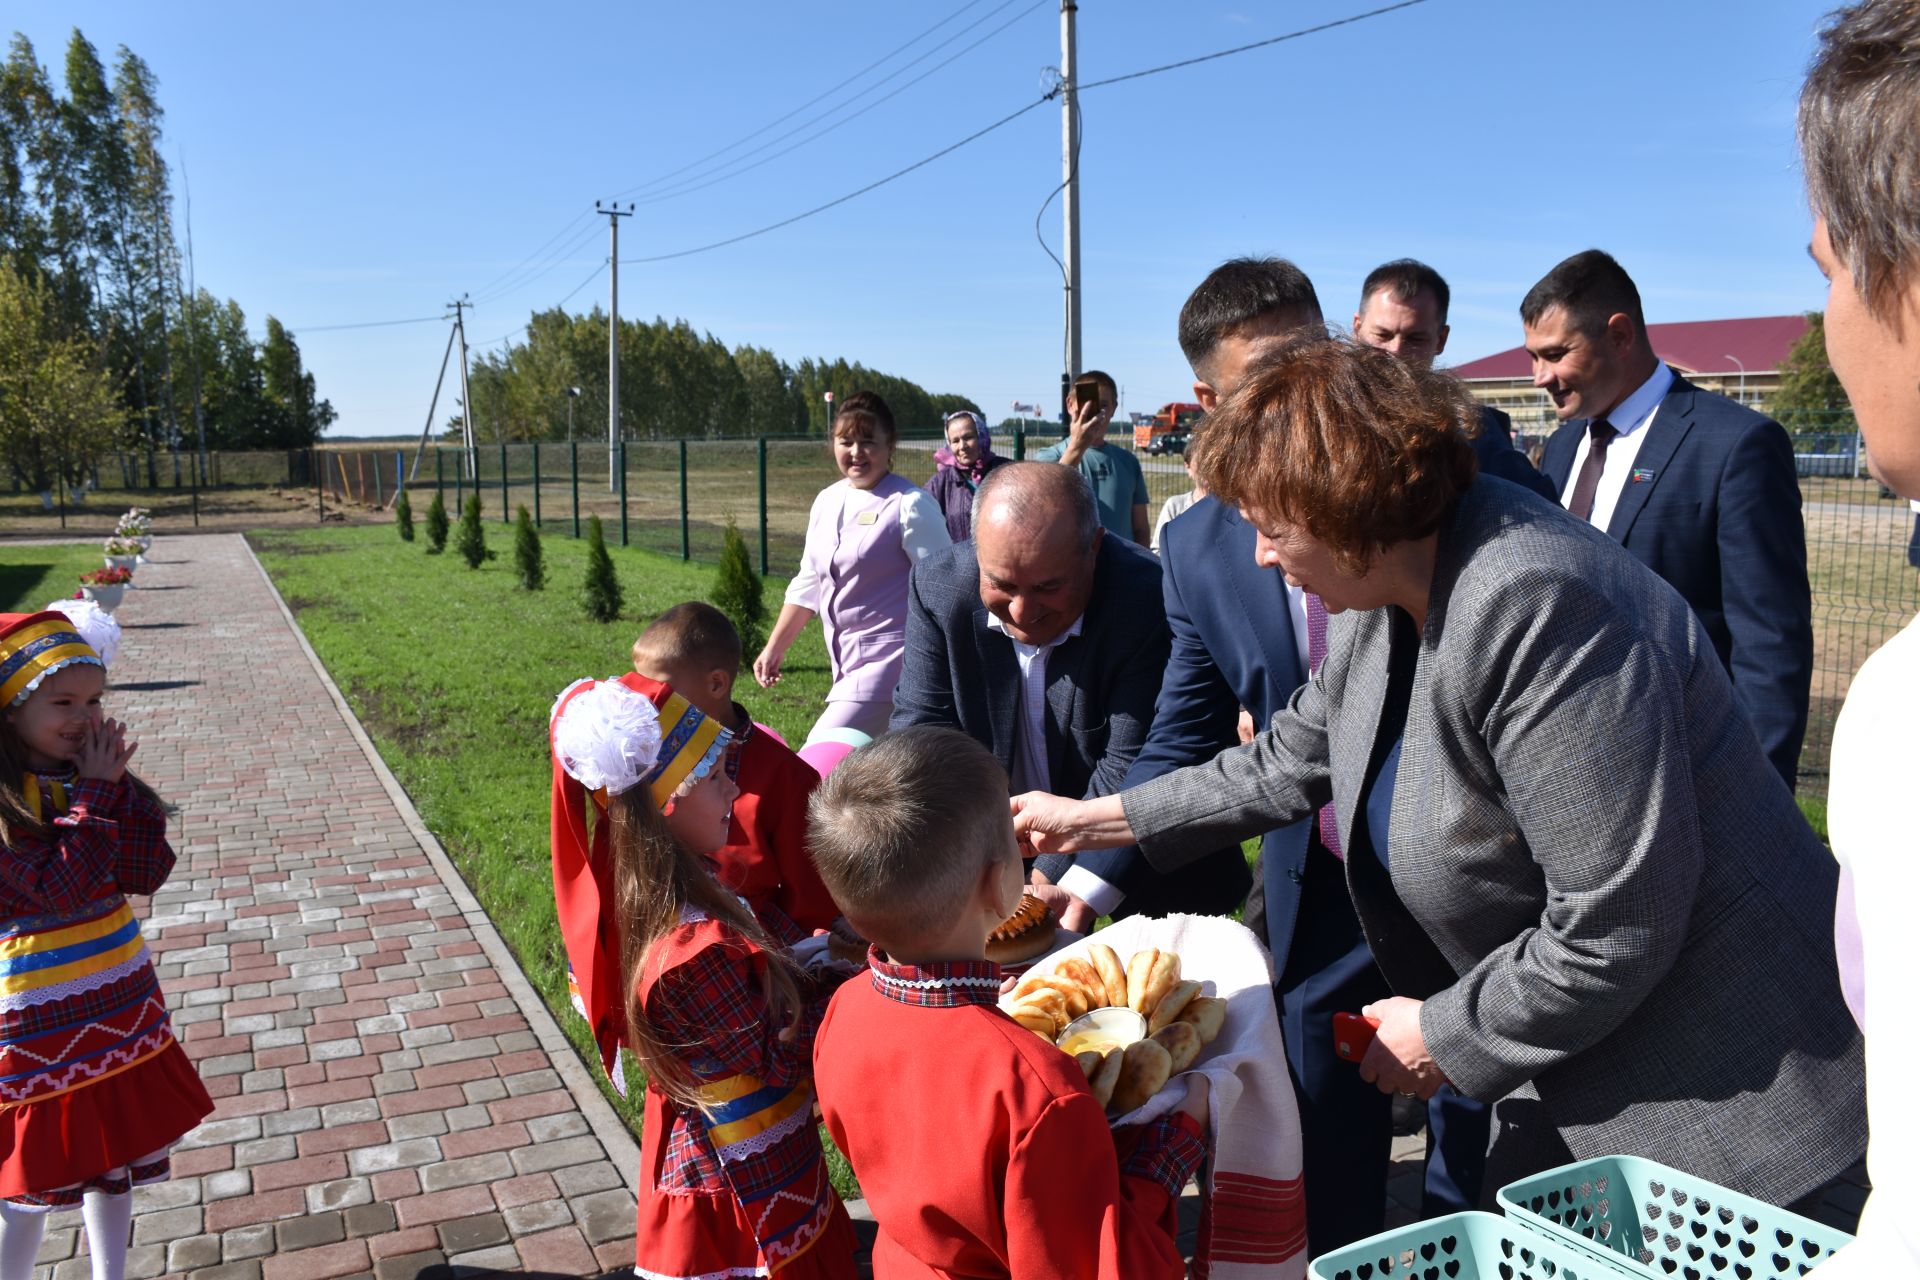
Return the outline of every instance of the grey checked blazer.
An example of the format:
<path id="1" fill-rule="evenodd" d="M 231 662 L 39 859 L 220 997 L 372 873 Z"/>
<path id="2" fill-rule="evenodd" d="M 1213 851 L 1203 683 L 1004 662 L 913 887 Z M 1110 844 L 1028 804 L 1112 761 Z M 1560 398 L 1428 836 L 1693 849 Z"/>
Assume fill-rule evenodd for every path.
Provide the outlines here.
<path id="1" fill-rule="evenodd" d="M 1391 885 L 1369 857 L 1348 862 L 1348 883 L 1374 956 L 1396 993 L 1425 999 L 1421 1025 L 1433 1059 L 1463 1093 L 1490 1101 L 1514 1093 L 1549 1117 L 1574 1155 L 1643 1154 L 1778 1204 L 1793 1200 L 1849 1165 L 1865 1148 L 1862 1045 L 1840 997 L 1832 939 L 1837 866 L 1806 824 L 1735 700 L 1722 662 L 1683 598 L 1605 535 L 1516 486 L 1481 477 L 1442 528 L 1396 783 L 1391 826 Z M 1298 819 L 1331 799 L 1346 838 L 1377 737 L 1388 680 L 1390 613 L 1386 609 L 1334 618 L 1327 662 L 1254 743 L 1124 793 L 1125 812 L 1147 858 L 1163 870 L 1200 851 Z"/>

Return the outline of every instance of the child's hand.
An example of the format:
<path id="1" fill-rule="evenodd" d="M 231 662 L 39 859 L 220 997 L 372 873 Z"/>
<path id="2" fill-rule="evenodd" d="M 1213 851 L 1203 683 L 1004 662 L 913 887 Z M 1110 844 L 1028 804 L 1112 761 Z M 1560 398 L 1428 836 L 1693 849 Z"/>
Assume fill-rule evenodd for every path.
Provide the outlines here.
<path id="1" fill-rule="evenodd" d="M 125 775 L 127 763 L 137 748 L 137 743 L 126 742 L 124 726 L 112 718 L 91 723 L 76 760 L 77 773 L 80 777 L 118 783 Z"/>
<path id="2" fill-rule="evenodd" d="M 1187 1076 L 1188 1084 L 1186 1096 L 1178 1110 L 1193 1118 L 1205 1134 L 1209 1128 L 1209 1110 L 1210 1086 L 1206 1076 L 1197 1072 Z"/>

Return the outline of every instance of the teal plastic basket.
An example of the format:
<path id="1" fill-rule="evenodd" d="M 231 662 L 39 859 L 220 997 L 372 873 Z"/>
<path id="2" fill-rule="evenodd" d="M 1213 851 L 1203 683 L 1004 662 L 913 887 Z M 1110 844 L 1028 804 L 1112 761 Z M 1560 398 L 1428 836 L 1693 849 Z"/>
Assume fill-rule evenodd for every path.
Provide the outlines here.
<path id="1" fill-rule="evenodd" d="M 1638 1276 L 1682 1276 L 1689 1280 L 1781 1280 L 1806 1274 L 1853 1238 L 1849 1235 L 1654 1161 L 1630 1156 L 1609 1156 L 1570 1164 L 1506 1186 L 1497 1193 L 1499 1202 L 1511 1218 L 1624 1266 Z"/>
<path id="2" fill-rule="evenodd" d="M 1461 1212 L 1395 1229 L 1321 1256 L 1310 1263 L 1309 1273 L 1313 1280 L 1617 1280 L 1639 1274 L 1619 1264 L 1553 1238 L 1517 1220 L 1483 1212 Z"/>

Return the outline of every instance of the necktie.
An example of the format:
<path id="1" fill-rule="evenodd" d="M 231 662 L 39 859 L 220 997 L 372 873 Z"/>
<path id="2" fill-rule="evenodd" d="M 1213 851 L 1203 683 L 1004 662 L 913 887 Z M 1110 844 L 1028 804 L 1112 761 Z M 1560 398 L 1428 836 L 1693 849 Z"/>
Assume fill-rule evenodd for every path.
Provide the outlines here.
<path id="1" fill-rule="evenodd" d="M 1616 428 L 1603 419 L 1592 421 L 1589 427 L 1590 445 L 1567 509 L 1580 520 L 1590 520 L 1598 483 L 1605 466 L 1605 458 L 1608 444 L 1617 434 Z"/>
<path id="2" fill-rule="evenodd" d="M 1307 591 L 1303 596 L 1307 621 L 1309 662 L 1309 675 L 1317 673 L 1327 653 L 1327 631 L 1328 615 L 1320 597 Z M 1321 843 L 1333 855 L 1344 860 L 1334 809 L 1330 804 L 1318 810 L 1316 820 Z"/>

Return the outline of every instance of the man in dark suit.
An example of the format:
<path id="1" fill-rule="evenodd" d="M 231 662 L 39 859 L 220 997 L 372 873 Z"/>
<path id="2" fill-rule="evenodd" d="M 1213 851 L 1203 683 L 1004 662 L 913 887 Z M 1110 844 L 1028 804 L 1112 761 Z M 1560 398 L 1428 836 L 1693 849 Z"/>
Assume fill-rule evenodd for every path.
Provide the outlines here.
<path id="1" fill-rule="evenodd" d="M 937 725 L 959 728 L 992 750 L 1007 770 L 1015 793 L 1037 790 L 1086 799 L 1119 792 L 1144 740 L 1167 663 L 1169 636 L 1162 605 L 1160 563 L 1145 550 L 1104 534 L 1091 491 L 1077 471 L 1042 463 L 1010 463 L 984 479 L 976 497 L 972 538 L 917 564 L 910 582 L 905 661 L 890 727 Z M 1143 878 L 1140 901 L 1162 911 L 1228 912 L 1244 897 L 1251 877 L 1236 848 L 1203 859 L 1195 874 Z M 1036 882 L 1048 884 L 1064 872 L 1070 860 L 1048 857 L 1035 865 Z"/>
<path id="2" fill-rule="evenodd" d="M 1702 621 L 1767 757 L 1791 789 L 1807 722 L 1813 651 L 1810 590 L 1798 483 L 1791 441 L 1779 424 L 1724 397 L 1699 389 L 1657 359 L 1648 339 L 1637 288 L 1613 257 L 1590 249 L 1560 263 L 1531 289 L 1520 306 L 1527 348 L 1534 361 L 1534 385 L 1547 392 L 1563 425 L 1546 444 L 1541 467 L 1573 514 L 1604 530 L 1679 591 Z"/>
<path id="3" fill-rule="evenodd" d="M 1411 364 L 1430 365 L 1445 349 L 1450 330 L 1447 319 L 1450 302 L 1450 286 L 1432 267 L 1413 259 L 1397 259 L 1375 268 L 1364 280 L 1360 306 L 1353 319 L 1353 334 L 1363 343 L 1386 351 Z M 1492 406 L 1480 405 L 1480 429 L 1473 442 L 1482 473 L 1508 480 L 1556 502 L 1560 493 L 1513 444 L 1510 416 Z"/>
<path id="4" fill-rule="evenodd" d="M 1330 815 L 1324 826 L 1314 817 L 1266 833 L 1246 921 L 1265 936 L 1280 976 L 1275 990 L 1301 1119 L 1310 1252 L 1321 1253 L 1382 1230 L 1391 1139 L 1390 1101 L 1333 1052 L 1332 1015 L 1356 1011 L 1389 992 L 1361 934 L 1338 853 L 1320 834 L 1333 828 Z M 1244 707 L 1263 728 L 1308 678 L 1312 657 L 1307 596 L 1278 573 L 1255 564 L 1255 531 L 1232 509 L 1205 497 L 1162 530 L 1165 609 L 1174 641 L 1149 736 L 1128 778 L 1129 787 L 1208 759 L 1235 741 L 1238 710 Z M 1313 284 L 1296 265 L 1281 259 L 1240 259 L 1221 265 L 1193 292 L 1180 313 L 1180 341 L 1195 375 L 1194 399 L 1211 411 L 1267 348 L 1302 328 L 1324 328 Z M 1477 1165 L 1485 1150 L 1487 1120 L 1454 1098 L 1429 1109 L 1432 1149 L 1426 1198 L 1433 1213 L 1475 1206 Z M 1143 903 L 1151 867 L 1131 848 L 1083 855 L 1060 882 L 1088 903 L 1080 911 L 1111 911 L 1120 899 L 1158 915 L 1164 908 Z"/>

